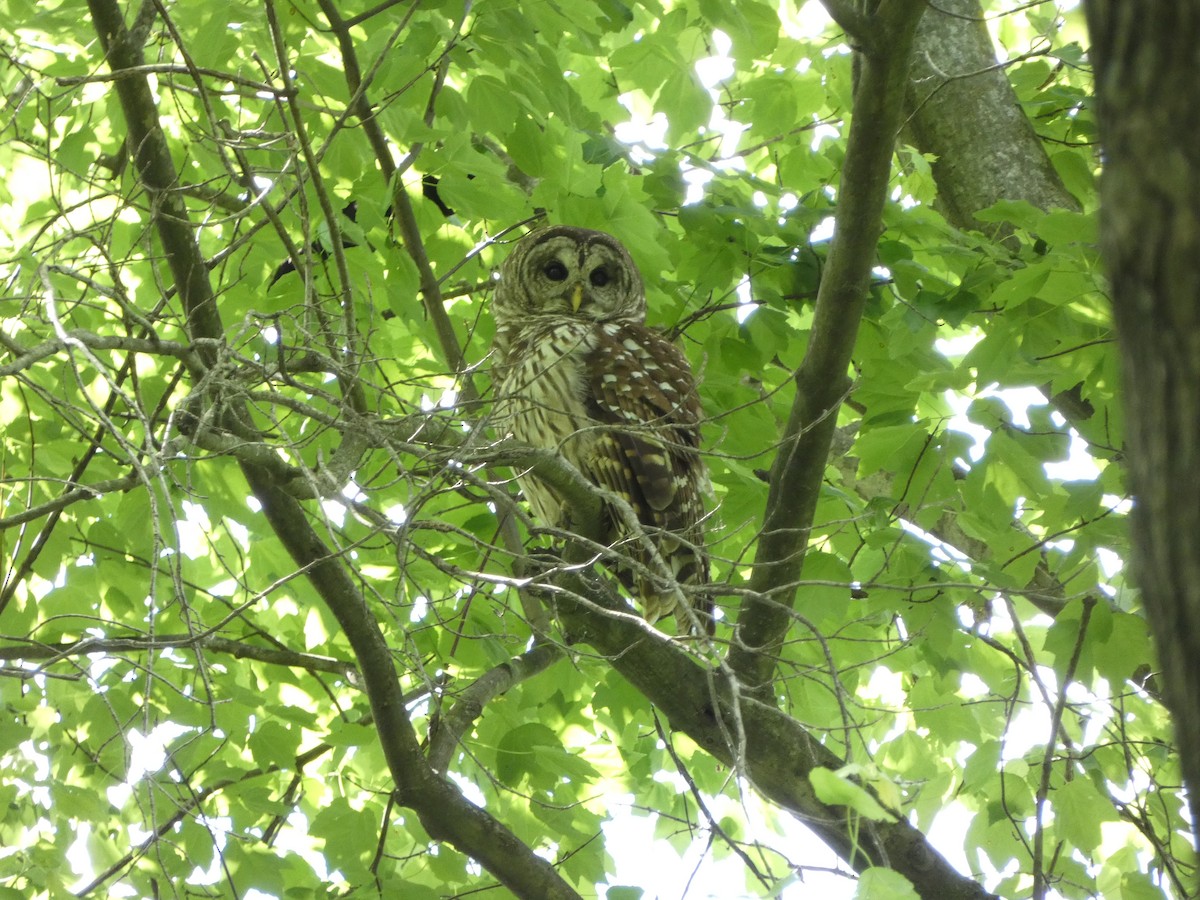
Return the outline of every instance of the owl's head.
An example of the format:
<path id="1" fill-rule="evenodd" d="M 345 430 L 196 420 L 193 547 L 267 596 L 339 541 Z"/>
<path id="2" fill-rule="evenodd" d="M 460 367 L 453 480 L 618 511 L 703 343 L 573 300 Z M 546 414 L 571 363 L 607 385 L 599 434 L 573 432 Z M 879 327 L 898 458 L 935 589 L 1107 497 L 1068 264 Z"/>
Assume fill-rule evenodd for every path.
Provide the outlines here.
<path id="1" fill-rule="evenodd" d="M 629 253 L 617 239 L 603 232 L 570 226 L 556 225 L 537 230 L 522 238 L 502 266 L 493 304 L 493 312 L 498 326 L 519 324 L 531 317 L 562 316 L 601 321 L 627 319 L 642 322 L 645 315 L 645 300 L 642 279 Z"/>

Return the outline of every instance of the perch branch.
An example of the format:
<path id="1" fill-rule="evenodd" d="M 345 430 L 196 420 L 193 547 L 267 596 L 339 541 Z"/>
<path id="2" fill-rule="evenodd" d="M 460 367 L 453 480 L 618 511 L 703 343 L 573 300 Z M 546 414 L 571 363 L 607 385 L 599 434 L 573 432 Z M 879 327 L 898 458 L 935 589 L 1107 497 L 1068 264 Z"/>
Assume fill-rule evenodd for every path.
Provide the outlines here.
<path id="1" fill-rule="evenodd" d="M 631 617 L 606 613 L 623 611 L 622 602 L 603 582 L 589 577 L 586 571 L 568 570 L 559 577 L 558 611 L 570 633 L 605 655 L 613 666 L 667 717 L 672 727 L 687 734 L 699 746 L 730 768 L 738 764 L 723 723 L 739 715 L 746 734 L 741 764 L 748 780 L 764 797 L 795 815 L 857 871 L 885 864 L 909 879 L 922 897 L 944 900 L 982 900 L 993 897 L 976 882 L 956 871 L 916 828 L 903 819 L 867 824 L 848 808 L 826 804 L 817 798 L 808 776 L 817 767 L 839 770 L 845 762 L 803 728 L 799 722 L 771 705 L 738 695 L 738 684 L 722 671 L 706 669 L 678 643 L 639 624 Z"/>

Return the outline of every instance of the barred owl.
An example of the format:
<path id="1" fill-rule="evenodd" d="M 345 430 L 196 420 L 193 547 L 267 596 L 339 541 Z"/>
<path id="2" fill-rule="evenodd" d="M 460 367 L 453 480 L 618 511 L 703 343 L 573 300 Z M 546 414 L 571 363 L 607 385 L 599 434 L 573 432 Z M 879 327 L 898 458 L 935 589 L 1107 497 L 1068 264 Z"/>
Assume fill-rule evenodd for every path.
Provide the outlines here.
<path id="1" fill-rule="evenodd" d="M 707 473 L 698 451 L 701 411 L 691 370 L 683 353 L 658 332 L 644 325 L 646 305 L 641 275 L 623 245 L 607 233 L 562 225 L 540 229 L 523 238 L 502 266 L 493 306 L 497 326 L 496 417 L 499 430 L 533 446 L 557 450 L 593 483 L 626 500 L 656 552 L 650 552 L 628 518 L 610 504 L 605 523 L 609 540 L 632 565 L 613 567 L 628 589 L 639 599 L 648 622 L 675 611 L 682 634 L 692 629 L 693 618 L 678 602 L 685 595 L 671 584 L 698 586 L 708 582 L 708 559 L 703 547 L 704 495 L 710 491 Z M 551 488 L 530 474 L 518 479 L 536 517 L 552 527 L 569 527 L 571 513 Z M 712 630 L 712 600 L 690 600 L 706 630 Z"/>

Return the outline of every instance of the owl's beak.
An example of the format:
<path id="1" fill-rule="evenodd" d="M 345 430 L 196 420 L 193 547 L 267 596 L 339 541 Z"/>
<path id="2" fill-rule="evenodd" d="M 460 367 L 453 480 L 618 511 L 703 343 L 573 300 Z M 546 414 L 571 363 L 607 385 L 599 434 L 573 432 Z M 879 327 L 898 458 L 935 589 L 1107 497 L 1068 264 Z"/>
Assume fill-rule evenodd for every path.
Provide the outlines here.
<path id="1" fill-rule="evenodd" d="M 571 299 L 572 310 L 577 313 L 578 312 L 583 301 L 583 288 L 582 284 L 576 284 L 572 290 Z"/>

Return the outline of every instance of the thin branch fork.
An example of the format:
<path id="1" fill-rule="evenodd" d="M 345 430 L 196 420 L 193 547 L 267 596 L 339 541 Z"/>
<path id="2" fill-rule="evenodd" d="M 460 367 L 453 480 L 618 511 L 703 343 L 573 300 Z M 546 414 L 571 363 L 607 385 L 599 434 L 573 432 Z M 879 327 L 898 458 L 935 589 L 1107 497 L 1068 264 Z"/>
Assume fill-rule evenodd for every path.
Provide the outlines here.
<path id="1" fill-rule="evenodd" d="M 541 673 L 566 655 L 565 650 L 558 645 L 546 643 L 536 646 L 524 653 L 489 670 L 461 692 L 448 713 L 431 723 L 428 756 L 429 763 L 435 772 L 447 772 L 454 751 L 481 715 L 487 704 L 496 697 L 505 693 L 521 682 Z"/>

